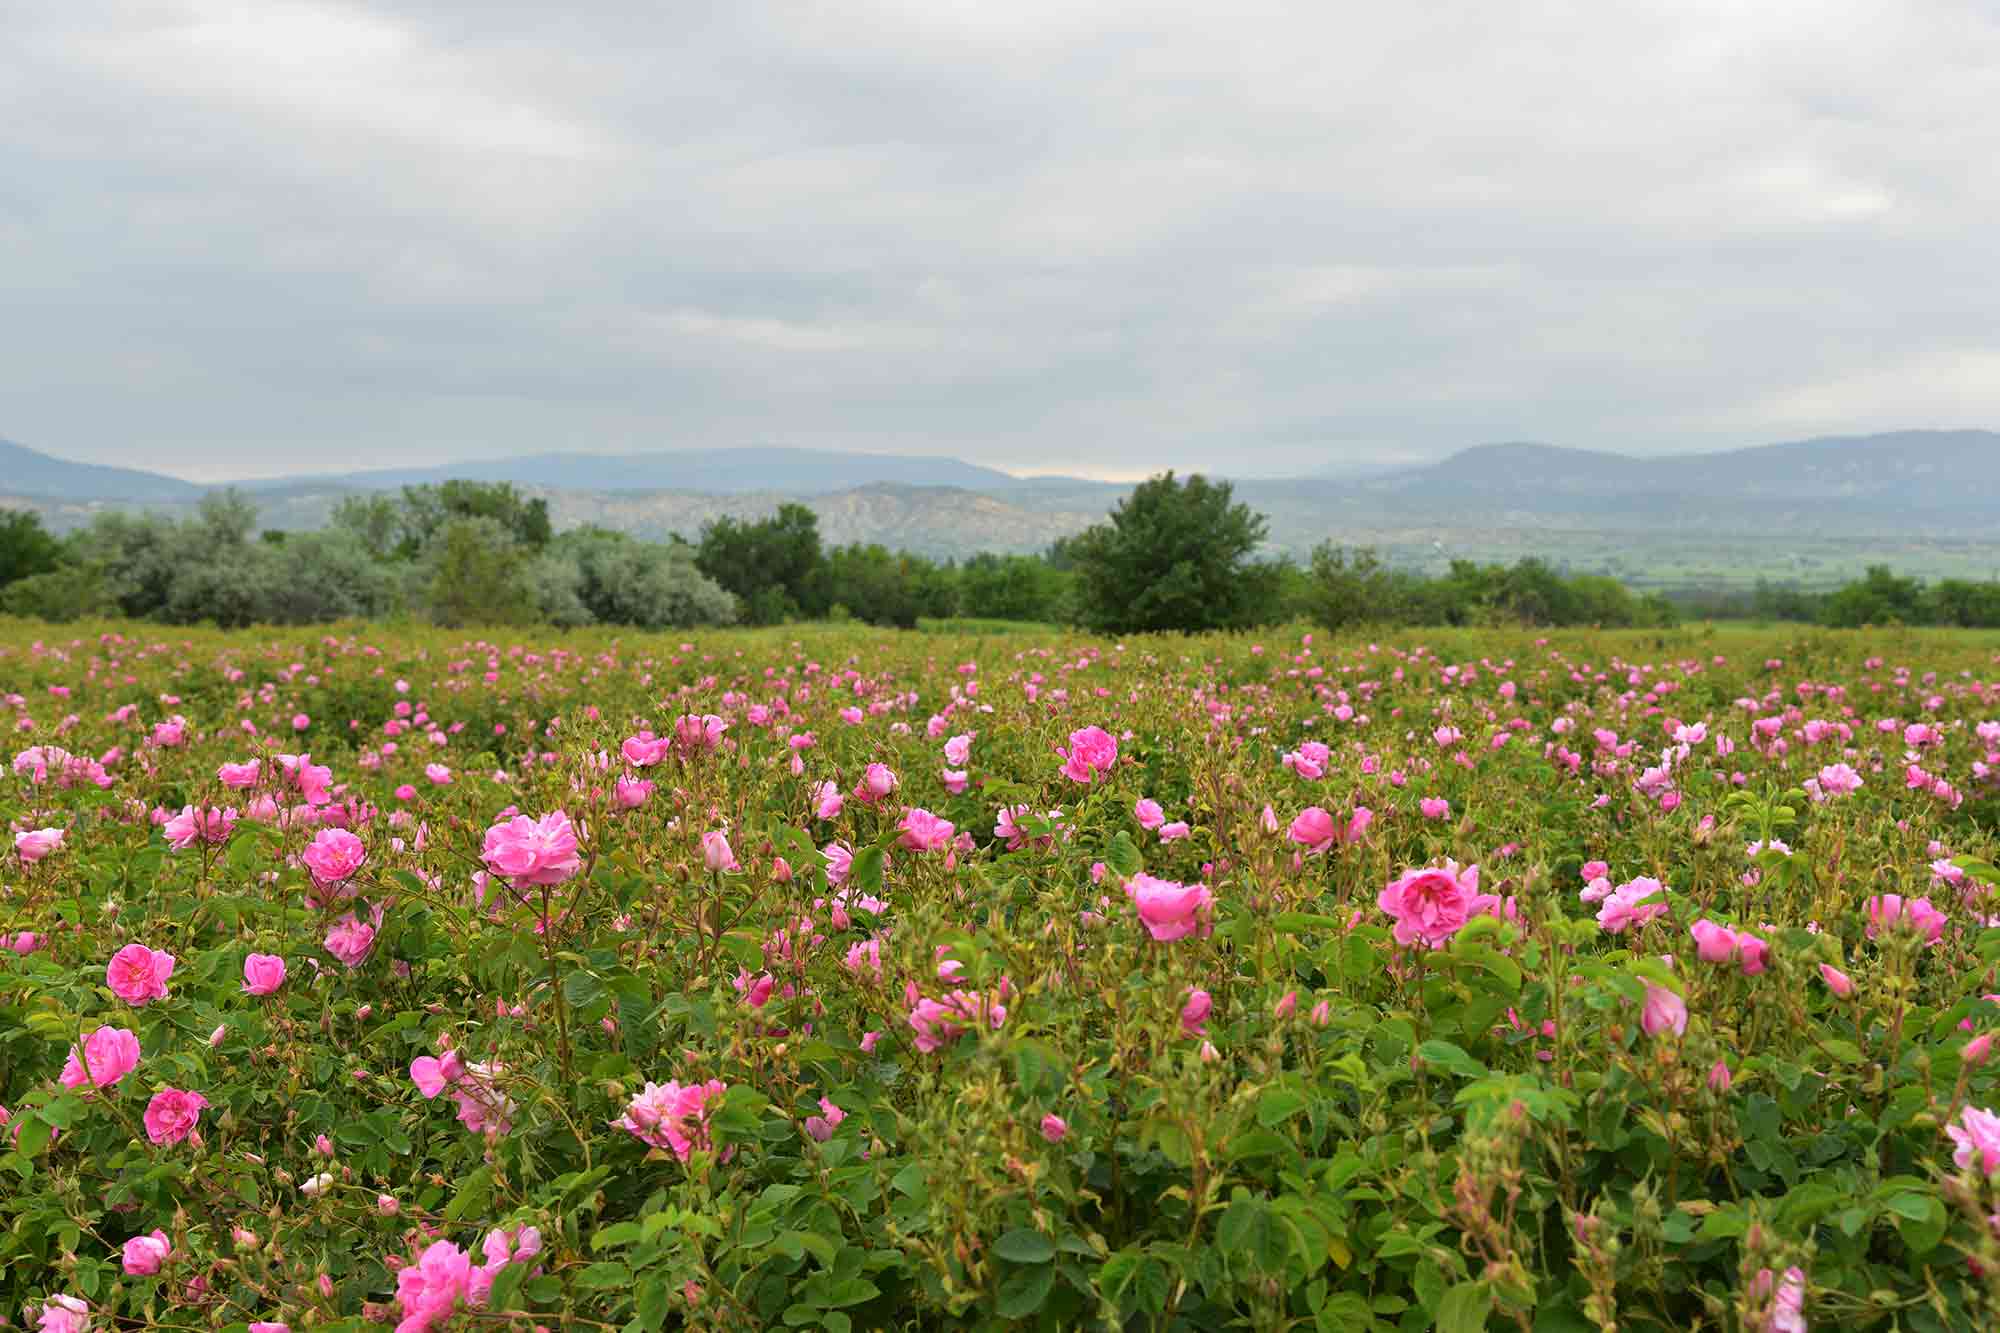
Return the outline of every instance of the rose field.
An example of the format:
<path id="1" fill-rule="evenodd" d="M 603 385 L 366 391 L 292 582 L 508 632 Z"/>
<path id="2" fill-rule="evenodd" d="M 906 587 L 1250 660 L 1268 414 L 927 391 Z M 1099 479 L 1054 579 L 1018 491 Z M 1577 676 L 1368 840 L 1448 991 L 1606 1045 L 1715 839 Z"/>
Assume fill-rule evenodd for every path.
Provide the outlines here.
<path id="1" fill-rule="evenodd" d="M 1904 631 L 1406 632 L 1374 641 L 1305 633 L 1121 640 L 808 627 L 663 635 L 369 628 L 223 632 L 15 622 L 0 631 L 0 692 L 10 712 L 0 893 L 0 1322 L 57 1333 L 94 1329 L 1075 1329 L 1961 1330 L 2000 1327 L 2000 933 L 2000 636 Z"/>

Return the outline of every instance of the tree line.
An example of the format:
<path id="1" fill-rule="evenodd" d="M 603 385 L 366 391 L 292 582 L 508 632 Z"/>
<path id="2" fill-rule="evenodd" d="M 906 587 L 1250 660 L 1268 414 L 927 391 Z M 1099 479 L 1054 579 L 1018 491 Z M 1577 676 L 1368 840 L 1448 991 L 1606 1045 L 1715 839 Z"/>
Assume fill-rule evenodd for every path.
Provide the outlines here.
<path id="1" fill-rule="evenodd" d="M 1333 630 L 1376 625 L 1669 626 L 1685 614 L 1861 624 L 2000 626 L 2000 583 L 1919 582 L 1873 566 L 1864 578 L 1823 595 L 1761 585 L 1752 594 L 1636 593 L 1608 576 L 1567 574 L 1534 557 L 1508 565 L 1457 560 L 1435 577 L 1387 566 L 1374 551 L 1324 543 L 1304 562 L 1264 556 L 1268 525 L 1222 482 L 1167 472 L 1136 487 L 1104 521 L 1035 555 L 984 554 L 943 562 L 876 544 L 826 545 L 810 508 L 790 502 L 763 519 L 717 518 L 691 540 L 648 541 L 594 526 L 554 533 L 546 503 L 507 484 L 454 481 L 344 499 L 317 532 L 256 531 L 256 506 L 236 491 L 210 493 L 190 518 L 108 512 L 59 540 L 29 511 L 0 511 L 0 611 L 55 620 L 107 614 L 227 627 L 415 617 L 443 625 L 622 625 L 647 629 L 845 619 L 910 628 L 926 617 L 1071 624 L 1102 633 L 1241 629 L 1301 619 Z"/>

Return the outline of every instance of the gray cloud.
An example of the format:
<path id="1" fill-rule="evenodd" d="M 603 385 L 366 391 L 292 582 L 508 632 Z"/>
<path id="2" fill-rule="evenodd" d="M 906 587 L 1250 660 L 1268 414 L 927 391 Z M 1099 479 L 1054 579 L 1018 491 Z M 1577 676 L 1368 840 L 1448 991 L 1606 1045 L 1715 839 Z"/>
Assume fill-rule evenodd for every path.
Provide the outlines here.
<path id="1" fill-rule="evenodd" d="M 528 4 L 510 0 L 80 0 L 8 6 L 0 80 L 0 435 L 71 456 L 215 477 L 568 448 L 611 450 L 765 443 L 957 454 L 1013 468 L 1131 474 L 1164 463 L 1268 474 L 1360 456 L 1424 456 L 1503 437 L 1652 452 L 1712 448 L 1822 432 L 2000 423 L 2000 320 L 1991 299 L 2000 150 L 2000 19 L 1971 0 L 1362 5 L 918 1 Z"/>

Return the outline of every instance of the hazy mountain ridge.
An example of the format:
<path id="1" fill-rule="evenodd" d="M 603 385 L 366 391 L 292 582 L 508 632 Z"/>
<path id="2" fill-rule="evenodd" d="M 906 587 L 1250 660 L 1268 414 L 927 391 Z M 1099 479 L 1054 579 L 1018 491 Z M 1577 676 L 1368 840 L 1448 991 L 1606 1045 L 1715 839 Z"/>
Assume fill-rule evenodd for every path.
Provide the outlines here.
<path id="1" fill-rule="evenodd" d="M 1269 516 L 1272 548 L 1301 556 L 1320 540 L 1439 552 L 1549 540 L 1589 544 L 1594 533 L 1608 552 L 1636 539 L 1706 551 L 1727 537 L 1784 541 L 1871 538 L 1878 548 L 1909 539 L 1991 541 L 2000 530 L 2000 432 L 1914 431 L 1872 436 L 1822 438 L 1674 458 L 1646 458 L 1525 442 L 1477 445 L 1434 464 L 1363 475 L 1237 481 L 1238 496 Z M 453 477 L 510 482 L 548 499 L 558 528 L 597 524 L 656 539 L 674 532 L 693 539 L 705 522 L 721 516 L 760 518 L 790 500 L 813 507 L 828 542 L 877 542 L 940 557 L 990 551 L 1035 551 L 1100 519 L 1131 486 L 1061 476 L 1018 478 L 959 460 L 780 449 L 634 455 L 540 455 L 457 465 L 272 480 L 247 485 L 266 526 L 290 531 L 322 526 L 343 495 Z M 76 527 L 104 508 L 189 512 L 206 488 L 142 471 L 72 463 L 0 443 L 0 503 L 36 508 L 58 531 Z M 690 484 L 650 484 L 670 475 Z"/>

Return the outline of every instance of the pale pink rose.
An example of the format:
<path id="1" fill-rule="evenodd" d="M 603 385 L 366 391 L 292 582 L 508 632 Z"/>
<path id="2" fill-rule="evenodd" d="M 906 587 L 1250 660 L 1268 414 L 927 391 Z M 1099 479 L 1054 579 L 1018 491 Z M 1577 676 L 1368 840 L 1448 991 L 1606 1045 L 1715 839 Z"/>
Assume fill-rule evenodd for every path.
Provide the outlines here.
<path id="1" fill-rule="evenodd" d="M 172 955 L 136 943 L 120 948 L 107 965 L 106 984 L 122 1000 L 136 1006 L 167 997 L 166 983 L 174 970 L 175 960 Z"/>
<path id="2" fill-rule="evenodd" d="M 469 1298 L 472 1269 L 470 1258 L 454 1244 L 441 1240 L 431 1244 L 416 1261 L 398 1270 L 396 1298 L 403 1318 L 396 1326 L 398 1333 L 425 1333 L 444 1327 L 456 1309 Z"/>
<path id="3" fill-rule="evenodd" d="M 122 1246 L 122 1269 L 128 1276 L 153 1276 L 158 1274 L 172 1256 L 172 1242 L 163 1230 L 156 1229 L 149 1234 L 131 1237 Z"/>
<path id="4" fill-rule="evenodd" d="M 143 1115 L 143 1122 L 149 1138 L 156 1145 L 169 1145 L 181 1143 L 196 1129 L 201 1111 L 210 1105 L 200 1094 L 165 1086 L 152 1096 Z"/>
<path id="5" fill-rule="evenodd" d="M 702 834 L 701 841 L 704 863 L 711 872 L 733 872 L 741 869 L 724 831 L 712 830 Z"/>
<path id="6" fill-rule="evenodd" d="M 1304 809 L 1289 825 L 1288 836 L 1291 842 L 1305 848 L 1312 855 L 1323 854 L 1333 846 L 1339 837 L 1339 831 L 1331 815 L 1321 807 L 1313 806 Z"/>
<path id="7" fill-rule="evenodd" d="M 245 993 L 258 996 L 274 994 L 283 984 L 286 976 L 286 965 L 282 957 L 275 955 L 252 953 L 246 958 L 243 969 L 244 983 L 241 989 Z"/>
<path id="8" fill-rule="evenodd" d="M 1205 1021 L 1212 1011 L 1213 1001 L 1209 992 L 1199 988 L 1191 988 L 1183 1005 L 1179 1017 L 1180 1028 L 1184 1036 L 1192 1037 L 1205 1035 Z"/>
<path id="9" fill-rule="evenodd" d="M 90 1326 L 89 1305 L 80 1298 L 64 1294 L 48 1296 L 42 1305 L 37 1324 L 38 1333 L 88 1333 Z"/>
<path id="10" fill-rule="evenodd" d="M 329 929 L 323 943 L 326 951 L 350 969 L 359 967 L 367 958 L 374 944 L 376 931 L 372 924 L 358 920 L 351 912 L 339 920 Z"/>
<path id="11" fill-rule="evenodd" d="M 536 820 L 520 814 L 487 830 L 481 857 L 491 872 L 511 878 L 517 887 L 553 885 L 566 881 L 582 868 L 575 829 L 565 813 L 557 811 Z"/>
<path id="12" fill-rule="evenodd" d="M 978 1025 L 982 1014 L 990 1027 L 997 1029 L 1003 1025 L 1007 1009 L 998 999 L 989 999 L 978 992 L 954 990 L 941 1000 L 924 997 L 918 1000 L 908 1018 L 908 1023 L 916 1033 L 914 1044 L 920 1052 L 934 1052 Z"/>
<path id="13" fill-rule="evenodd" d="M 1983 1175 L 1990 1177 L 2000 1173 L 2000 1116 L 1989 1110 L 1968 1105 L 1962 1109 L 1958 1125 L 1946 1125 L 1946 1132 L 1955 1144 L 1954 1164 L 1961 1168 L 1975 1167 Z"/>
<path id="14" fill-rule="evenodd" d="M 954 766 L 962 767 L 968 762 L 972 736 L 967 733 L 951 737 L 945 744 L 943 750 L 946 762 Z"/>
<path id="15" fill-rule="evenodd" d="M 1140 922 L 1156 942 L 1172 942 L 1194 933 L 1205 925 L 1213 905 L 1213 895 L 1204 883 L 1186 884 L 1158 879 L 1140 872 L 1126 881 L 1125 890 L 1135 905 Z"/>
<path id="16" fill-rule="evenodd" d="M 73 1089 L 113 1086 L 138 1066 L 142 1051 L 137 1037 L 129 1030 L 113 1027 L 99 1027 L 83 1041 L 83 1055 L 81 1063 L 73 1045 L 59 1079 L 63 1086 Z"/>
<path id="17" fill-rule="evenodd" d="M 47 827 L 15 834 L 15 850 L 23 863 L 32 864 L 60 848 L 65 836 L 65 829 Z"/>
<path id="18" fill-rule="evenodd" d="M 1149 831 L 1157 829 L 1167 821 L 1161 803 L 1149 798 L 1141 798 L 1134 805 L 1134 817 L 1141 827 Z"/>
<path id="19" fill-rule="evenodd" d="M 954 824 L 924 809 L 913 807 L 907 810 L 900 826 L 902 830 L 898 845 L 910 850 L 920 852 L 943 850 L 949 846 L 955 832 Z"/>
<path id="20" fill-rule="evenodd" d="M 706 1120 L 726 1093 L 726 1086 L 718 1079 L 703 1084 L 682 1085 L 675 1080 L 663 1085 L 647 1082 L 641 1092 L 633 1097 L 622 1116 L 612 1124 L 651 1146 L 672 1152 L 683 1163 L 697 1150 L 711 1147 Z"/>
<path id="21" fill-rule="evenodd" d="M 1684 1034 L 1688 1017 L 1685 1001 L 1671 989 L 1648 983 L 1641 1017 L 1642 1029 L 1649 1035 L 1656 1036 L 1671 1029 L 1676 1035 Z"/>
<path id="22" fill-rule="evenodd" d="M 173 850 L 185 850 L 198 841 L 214 845 L 225 843 L 231 835 L 239 816 L 233 807 L 219 810 L 213 807 L 199 808 L 189 805 L 164 823 L 161 830 Z"/>
<path id="23" fill-rule="evenodd" d="M 225 763 L 220 766 L 217 773 L 218 778 L 224 785 L 234 789 L 248 789 L 256 786 L 261 776 L 261 764 L 257 761 L 254 760 L 242 763 Z"/>
<path id="24" fill-rule="evenodd" d="M 1410 869 L 1378 894 L 1378 907 L 1394 919 L 1393 934 L 1398 943 L 1406 946 L 1420 942 L 1432 948 L 1439 948 L 1469 920 L 1473 901 L 1479 895 L 1479 875 L 1477 865 L 1460 868 L 1455 861 L 1447 861 L 1444 868 Z"/>
<path id="25" fill-rule="evenodd" d="M 300 858 L 320 885 L 330 885 L 344 882 L 359 870 L 366 860 L 366 848 L 360 838 L 342 828 L 325 828 L 318 832 L 309 846 L 301 853 Z"/>
<path id="26" fill-rule="evenodd" d="M 1101 727 L 1092 726 L 1070 733 L 1070 750 L 1057 752 L 1065 761 L 1061 769 L 1064 776 L 1075 782 L 1089 784 L 1101 777 L 1108 777 L 1117 763 L 1119 750 L 1117 740 Z"/>

